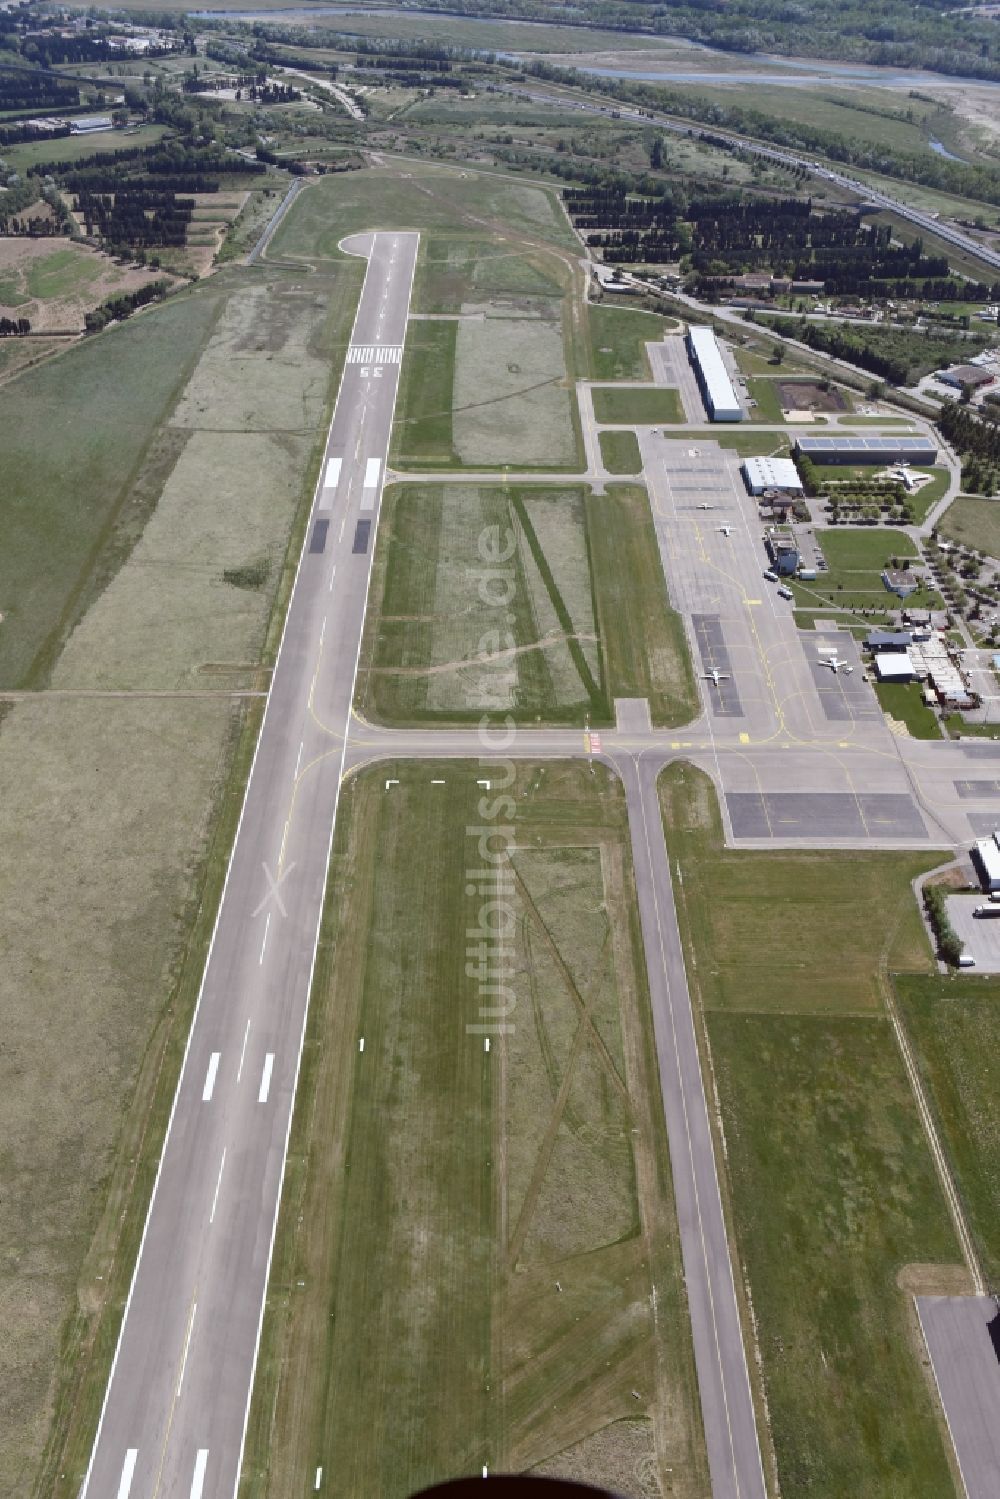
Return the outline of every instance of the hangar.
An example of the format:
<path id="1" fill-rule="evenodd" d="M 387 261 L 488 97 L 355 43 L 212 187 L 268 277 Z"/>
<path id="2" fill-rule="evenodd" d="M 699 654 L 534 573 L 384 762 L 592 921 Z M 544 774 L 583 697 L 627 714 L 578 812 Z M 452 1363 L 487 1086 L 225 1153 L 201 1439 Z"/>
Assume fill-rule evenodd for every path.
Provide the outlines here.
<path id="1" fill-rule="evenodd" d="M 708 413 L 713 421 L 741 421 L 745 416 L 724 362 L 715 334 L 711 328 L 702 326 L 690 326 L 686 340 L 690 360 L 694 369 Z"/>
<path id="2" fill-rule="evenodd" d="M 937 444 L 929 437 L 902 432 L 897 436 L 867 436 L 860 434 L 829 436 L 800 436 L 796 442 L 796 453 L 818 464 L 843 464 L 866 465 L 900 463 L 934 464 L 938 455 Z"/>
<path id="3" fill-rule="evenodd" d="M 750 494 L 756 496 L 773 491 L 800 496 L 803 492 L 803 485 L 793 460 L 787 458 L 749 457 L 742 465 L 742 471 Z"/>

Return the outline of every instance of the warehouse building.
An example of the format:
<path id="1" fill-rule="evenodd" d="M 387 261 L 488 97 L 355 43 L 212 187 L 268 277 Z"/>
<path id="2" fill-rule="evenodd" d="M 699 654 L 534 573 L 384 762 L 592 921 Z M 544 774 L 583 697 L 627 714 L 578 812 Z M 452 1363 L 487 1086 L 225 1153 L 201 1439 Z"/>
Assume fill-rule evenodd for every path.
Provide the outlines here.
<path id="1" fill-rule="evenodd" d="M 860 434 L 829 436 L 800 436 L 796 442 L 796 452 L 816 464 L 882 465 L 901 462 L 930 465 L 936 462 L 938 454 L 937 444 L 929 437 L 902 432 L 897 436 L 867 436 Z"/>
<path id="2" fill-rule="evenodd" d="M 745 416 L 726 367 L 715 335 L 710 327 L 690 326 L 686 340 L 689 357 L 699 384 L 709 417 L 714 421 L 741 421 Z"/>
<path id="3" fill-rule="evenodd" d="M 939 381 L 959 389 L 966 385 L 974 390 L 993 383 L 994 375 L 990 370 L 977 366 L 966 364 L 938 371 L 936 377 Z"/>
<path id="4" fill-rule="evenodd" d="M 907 650 L 890 649 L 892 650 L 876 650 L 873 657 L 875 672 L 880 682 L 909 682 L 915 677 L 916 673 L 912 660 Z"/>
<path id="5" fill-rule="evenodd" d="M 751 457 L 743 462 L 742 471 L 750 494 L 756 496 L 771 492 L 800 496 L 803 492 L 803 486 L 794 462 L 789 458 Z"/>

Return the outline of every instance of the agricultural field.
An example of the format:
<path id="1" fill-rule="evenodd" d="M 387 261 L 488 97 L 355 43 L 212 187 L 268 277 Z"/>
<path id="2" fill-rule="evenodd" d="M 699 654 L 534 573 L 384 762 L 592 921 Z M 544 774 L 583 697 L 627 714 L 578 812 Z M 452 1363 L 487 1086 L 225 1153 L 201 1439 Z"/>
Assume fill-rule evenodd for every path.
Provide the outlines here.
<path id="1" fill-rule="evenodd" d="M 839 608 L 850 609 L 898 607 L 901 601 L 887 591 L 881 579 L 881 571 L 893 557 L 914 560 L 918 557 L 917 547 L 905 533 L 897 530 L 873 527 L 824 529 L 820 543 L 830 568 L 813 583 L 791 582 L 798 607 L 820 608 L 832 604 Z M 936 592 L 922 585 L 904 601 L 909 608 L 942 608 L 942 601 Z"/>
<path id="2" fill-rule="evenodd" d="M 923 1074 L 979 1255 L 990 1286 L 1000 1285 L 1000 1088 L 995 1039 L 1000 986 L 995 978 L 956 979 L 937 976 L 905 976 L 895 981 L 899 1004 Z"/>
<path id="3" fill-rule="evenodd" d="M 406 160 L 383 167 L 327 176 L 309 185 L 278 229 L 268 251 L 269 259 L 300 259 L 309 262 L 342 258 L 339 243 L 345 236 L 377 226 L 392 228 L 510 236 L 533 239 L 571 250 L 580 248 L 552 190 L 486 173 L 478 173 Z"/>
<path id="4" fill-rule="evenodd" d="M 84 315 L 112 295 L 131 292 L 156 281 L 173 281 L 160 270 L 120 265 L 112 257 L 66 238 L 26 238 L 0 237 L 0 317 L 27 317 L 34 331 L 84 332 Z"/>
<path id="5" fill-rule="evenodd" d="M 3 1132 L 11 1147 L 0 1193 L 0 1235 L 9 1249 L 0 1272 L 0 1310 L 9 1333 L 0 1352 L 0 1493 L 51 1490 L 68 1442 L 75 1459 L 88 1438 L 110 1354 L 108 1343 L 132 1263 L 258 722 L 258 703 L 234 703 L 232 687 L 262 687 L 275 644 L 274 605 L 286 592 L 360 282 L 359 269 L 345 264 L 332 276 L 214 281 L 99 336 L 6 386 L 0 412 L 4 457 L 2 684 L 64 689 L 8 705 L 0 721 L 0 830 L 17 874 L 0 887 L 0 925 L 5 967 Z M 39 425 L 37 410 L 58 410 L 60 421 Z M 96 687 L 113 693 L 98 699 L 75 694 Z"/>
<path id="6" fill-rule="evenodd" d="M 522 722 L 609 722 L 615 696 L 649 696 L 654 722 L 682 723 L 694 716 L 696 699 L 680 621 L 669 607 L 645 490 L 620 485 L 601 498 L 576 487 L 489 488 L 453 483 L 394 486 L 384 497 L 369 616 L 359 675 L 358 702 L 365 715 L 394 724 L 476 721 L 483 712 L 508 712 Z M 514 549 L 484 600 L 482 536 L 497 533 Z"/>
<path id="7" fill-rule="evenodd" d="M 494 299 L 487 315 L 462 316 L 451 322 L 415 322 L 408 331 L 391 452 L 393 464 L 402 468 L 441 468 L 459 466 L 576 469 L 582 466 L 575 395 L 567 378 L 560 302 L 536 303 L 528 317 Z"/>
<path id="8" fill-rule="evenodd" d="M 502 767 L 518 841 L 500 875 L 515 918 L 503 1022 L 465 967 L 465 934 L 482 898 L 461 873 L 479 858 L 467 831 L 487 817 L 476 777 L 497 772 L 495 764 L 452 761 L 386 764 L 348 781 L 342 801 L 292 1143 L 241 1492 L 249 1499 L 305 1491 L 321 1463 L 345 1490 L 402 1499 L 424 1485 L 481 1468 L 574 1474 L 639 1499 L 658 1499 L 665 1477 L 677 1499 L 699 1499 L 707 1490 L 692 1359 L 643 962 L 638 941 L 623 789 L 604 769 L 556 763 Z M 413 901 L 414 870 L 432 872 L 420 901 Z"/>
<path id="9" fill-rule="evenodd" d="M 598 423 L 636 425 L 656 423 L 680 423 L 684 421 L 678 390 L 666 387 L 654 387 L 647 389 L 596 386 L 591 390 L 595 417 Z"/>
<path id="10" fill-rule="evenodd" d="M 689 766 L 676 766 L 661 779 L 661 798 L 671 855 L 678 871 L 675 892 L 694 1001 L 704 1026 L 725 1140 L 729 1203 L 737 1247 L 749 1288 L 780 1483 L 783 1491 L 835 1499 L 852 1492 L 870 1499 L 937 1499 L 954 1492 L 946 1452 L 947 1436 L 925 1374 L 909 1291 L 965 1289 L 968 1280 L 887 1014 L 880 969 L 927 974 L 931 959 L 910 887 L 912 877 L 935 863 L 935 855 L 726 852 L 714 790 L 706 777 Z"/>
<path id="11" fill-rule="evenodd" d="M 936 527 L 941 537 L 981 551 L 992 557 L 1000 559 L 1000 500 L 995 499 L 959 496 L 948 508 Z"/>

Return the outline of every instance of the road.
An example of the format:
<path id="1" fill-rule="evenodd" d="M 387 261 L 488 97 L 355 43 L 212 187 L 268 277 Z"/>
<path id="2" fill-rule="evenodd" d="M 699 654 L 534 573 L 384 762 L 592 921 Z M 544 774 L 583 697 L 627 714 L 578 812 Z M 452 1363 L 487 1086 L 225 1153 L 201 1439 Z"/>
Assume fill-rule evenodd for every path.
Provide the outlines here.
<path id="1" fill-rule="evenodd" d="M 344 249 L 370 257 L 285 628 L 93 1450 L 82 1494 L 93 1499 L 231 1499 L 238 1481 L 343 764 L 385 464 L 418 242 L 417 234 L 378 234 L 345 240 Z"/>
<path id="2" fill-rule="evenodd" d="M 953 1441 L 967 1499 L 995 1499 L 1000 1492 L 1000 1349 L 997 1345 L 1000 1312 L 992 1297 L 917 1297 L 917 1309 Z"/>

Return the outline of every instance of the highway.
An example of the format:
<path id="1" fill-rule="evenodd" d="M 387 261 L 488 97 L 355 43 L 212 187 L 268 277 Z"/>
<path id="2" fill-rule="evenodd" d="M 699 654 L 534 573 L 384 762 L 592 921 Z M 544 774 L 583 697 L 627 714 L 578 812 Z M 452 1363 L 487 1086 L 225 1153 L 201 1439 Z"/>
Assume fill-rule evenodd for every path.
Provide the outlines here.
<path id="1" fill-rule="evenodd" d="M 385 466 L 418 243 L 417 234 L 379 233 L 345 240 L 344 249 L 370 258 L 212 941 L 82 1496 L 97 1499 L 231 1499 L 238 1482 L 342 771 Z"/>

